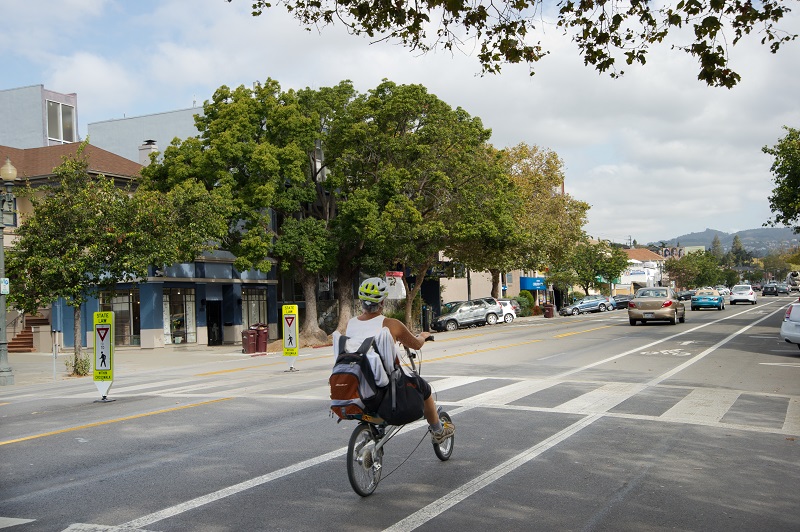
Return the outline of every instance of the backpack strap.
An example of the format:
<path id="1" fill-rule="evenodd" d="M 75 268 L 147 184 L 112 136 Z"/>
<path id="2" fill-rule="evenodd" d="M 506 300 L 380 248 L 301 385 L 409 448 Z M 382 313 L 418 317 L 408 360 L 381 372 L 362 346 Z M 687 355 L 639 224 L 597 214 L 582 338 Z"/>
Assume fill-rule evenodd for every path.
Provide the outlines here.
<path id="1" fill-rule="evenodd" d="M 368 337 L 363 341 L 361 345 L 356 351 L 357 354 L 364 355 L 367 353 L 374 342 L 374 337 Z M 342 334 L 339 339 L 338 352 L 339 355 L 346 353 L 346 342 L 350 338 Z"/>

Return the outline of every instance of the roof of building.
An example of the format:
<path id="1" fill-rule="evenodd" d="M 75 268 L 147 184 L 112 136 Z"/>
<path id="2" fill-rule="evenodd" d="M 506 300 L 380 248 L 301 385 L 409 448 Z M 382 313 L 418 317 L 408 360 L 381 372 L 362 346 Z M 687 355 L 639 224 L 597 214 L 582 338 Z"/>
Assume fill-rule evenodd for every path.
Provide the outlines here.
<path id="1" fill-rule="evenodd" d="M 54 175 L 54 169 L 64 162 L 65 157 L 75 155 L 82 143 L 65 144 L 38 148 L 20 149 L 0 145 L 0 165 L 4 164 L 7 156 L 17 170 L 19 180 L 46 178 Z M 88 172 L 94 174 L 103 174 L 109 177 L 138 177 L 143 166 L 138 163 L 97 147 L 87 144 L 83 153 L 88 163 Z"/>
<path id="2" fill-rule="evenodd" d="M 633 259 L 638 260 L 644 262 L 665 261 L 666 259 L 660 255 L 651 251 L 651 250 L 644 248 L 634 248 L 630 249 L 622 249 L 628 255 L 629 259 Z"/>

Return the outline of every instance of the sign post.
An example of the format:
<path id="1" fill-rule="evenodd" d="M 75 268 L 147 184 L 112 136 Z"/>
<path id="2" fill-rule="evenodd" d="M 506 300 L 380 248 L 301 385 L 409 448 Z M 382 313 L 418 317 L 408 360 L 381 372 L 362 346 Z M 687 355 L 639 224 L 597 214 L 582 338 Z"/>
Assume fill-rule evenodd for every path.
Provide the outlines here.
<path id="1" fill-rule="evenodd" d="M 93 375 L 94 381 L 98 390 L 102 395 L 102 399 L 95 402 L 109 402 L 114 400 L 107 400 L 108 392 L 113 382 L 114 313 L 110 311 L 105 312 L 95 312 L 93 321 L 94 329 L 94 368 Z"/>
<path id="2" fill-rule="evenodd" d="M 283 338 L 283 356 L 288 357 L 289 367 L 288 371 L 298 371 L 294 366 L 294 362 L 299 353 L 298 344 L 298 305 L 283 305 L 282 310 Z"/>

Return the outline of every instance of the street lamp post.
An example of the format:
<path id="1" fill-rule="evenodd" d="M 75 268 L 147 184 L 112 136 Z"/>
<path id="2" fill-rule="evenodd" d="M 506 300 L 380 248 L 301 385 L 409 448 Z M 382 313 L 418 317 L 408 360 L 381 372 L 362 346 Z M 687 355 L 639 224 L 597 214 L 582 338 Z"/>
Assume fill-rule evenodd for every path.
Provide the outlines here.
<path id="1" fill-rule="evenodd" d="M 14 375 L 8 361 L 8 351 L 6 313 L 6 295 L 8 291 L 8 283 L 5 277 L 4 237 L 6 220 L 9 216 L 13 221 L 13 201 L 12 188 L 17 176 L 17 170 L 11 163 L 10 158 L 7 157 L 5 164 L 0 169 L 0 177 L 3 181 L 5 193 L 0 196 L 2 200 L 2 225 L 0 229 L 0 386 L 14 385 Z"/>

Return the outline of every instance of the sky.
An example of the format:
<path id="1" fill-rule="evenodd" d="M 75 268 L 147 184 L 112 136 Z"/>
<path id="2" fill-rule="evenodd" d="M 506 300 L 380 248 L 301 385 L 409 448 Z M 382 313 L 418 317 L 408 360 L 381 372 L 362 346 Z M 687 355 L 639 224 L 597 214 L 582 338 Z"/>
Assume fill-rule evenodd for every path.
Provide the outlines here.
<path id="1" fill-rule="evenodd" d="M 622 66 L 626 73 L 618 80 L 584 65 L 576 45 L 551 26 L 536 35 L 552 53 L 536 64 L 534 77 L 526 65 L 505 65 L 499 75 L 482 75 L 474 45 L 467 41 L 459 52 L 437 51 L 422 55 L 398 44 L 349 35 L 340 24 L 307 31 L 278 4 L 259 17 L 251 16 L 251 0 L 30 0 L 4 3 L 0 48 L 0 89 L 39 85 L 57 92 L 78 94 L 79 133 L 84 139 L 89 123 L 201 106 L 222 85 L 234 87 L 273 78 L 285 89 L 320 88 L 348 79 L 364 94 L 385 79 L 401 84 L 421 84 L 452 107 L 461 107 L 493 131 L 490 142 L 500 148 L 524 143 L 555 151 L 564 162 L 566 192 L 591 205 L 585 230 L 591 237 L 620 242 L 655 242 L 710 228 L 730 233 L 759 227 L 771 217 L 768 198 L 774 186 L 770 157 L 762 152 L 762 146 L 774 146 L 785 134 L 783 126 L 800 127 L 800 40 L 788 44 L 777 54 L 771 54 L 756 36 L 729 48 L 732 66 L 743 78 L 734 89 L 712 88 L 697 79 L 697 60 L 664 44 L 652 48 L 645 66 Z M 781 26 L 800 34 L 799 8 Z M 684 44 L 689 40 L 678 34 L 672 42 Z"/>

